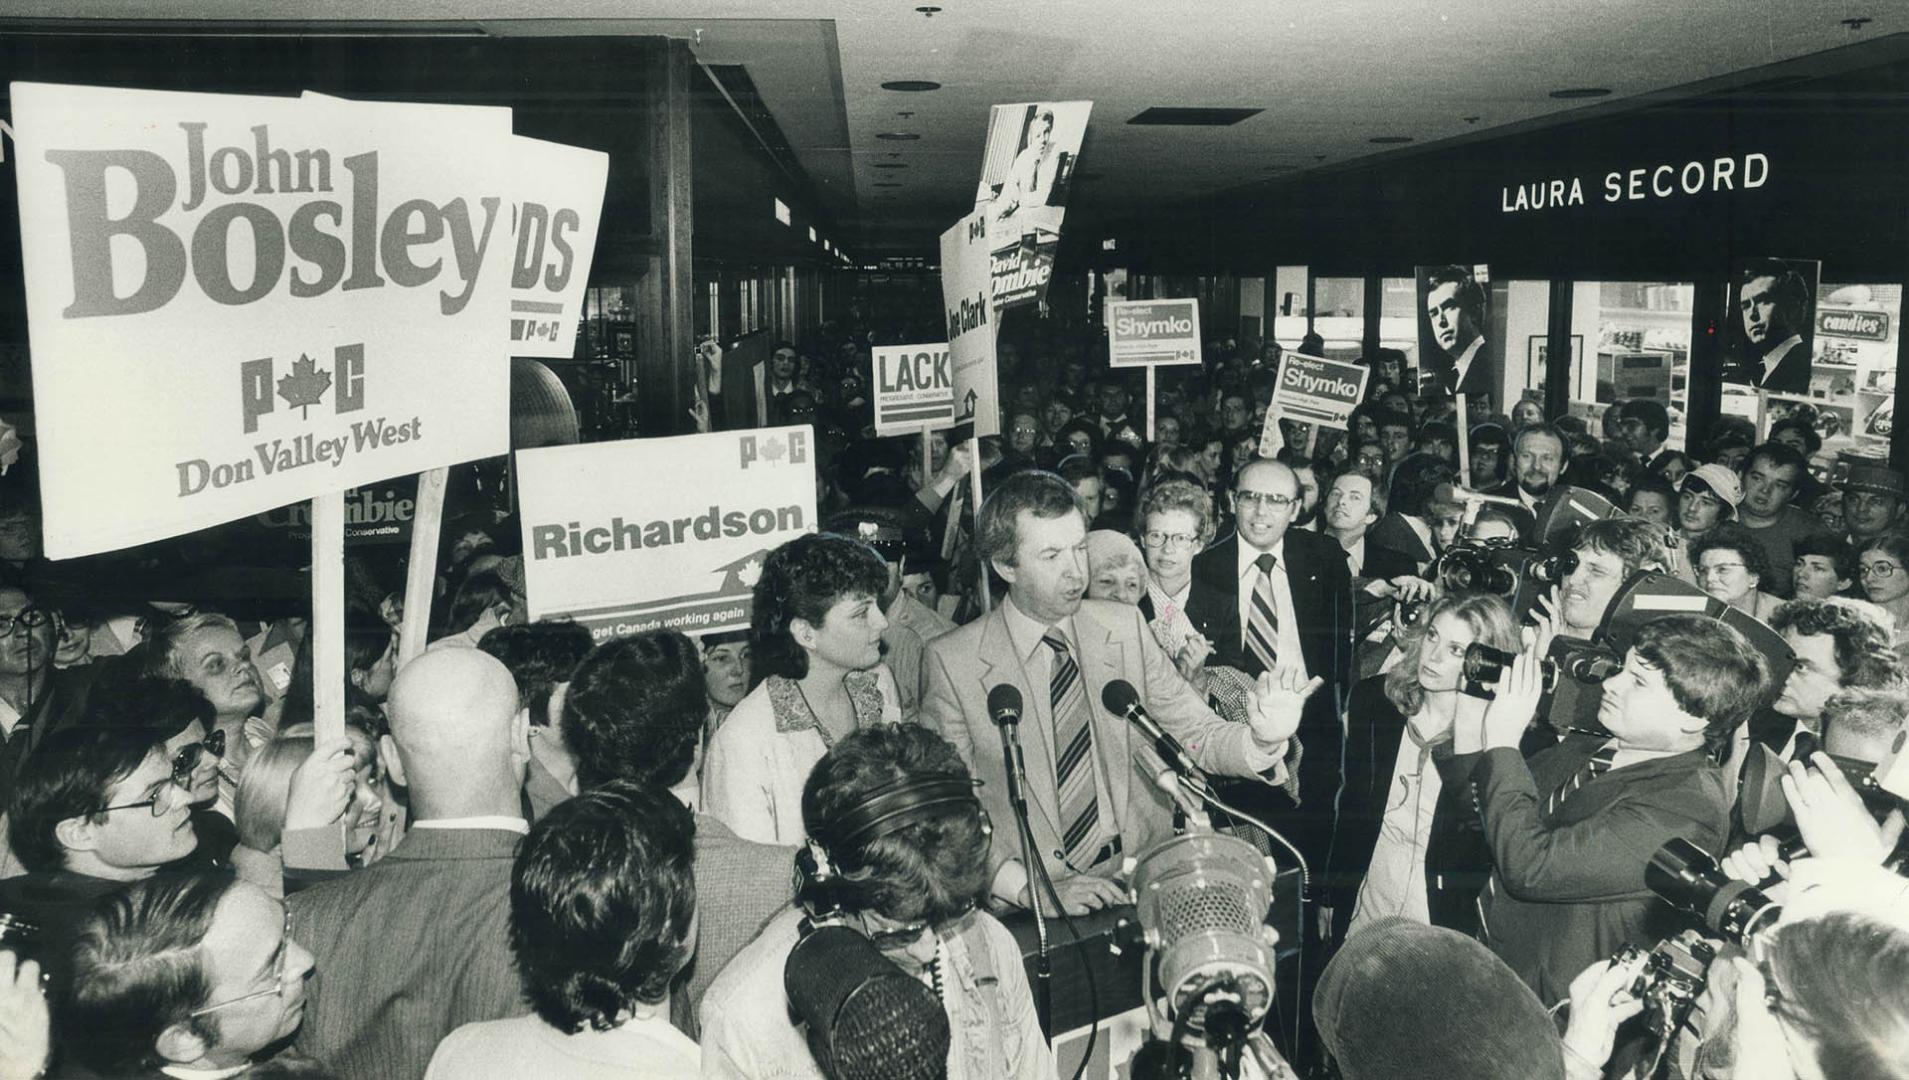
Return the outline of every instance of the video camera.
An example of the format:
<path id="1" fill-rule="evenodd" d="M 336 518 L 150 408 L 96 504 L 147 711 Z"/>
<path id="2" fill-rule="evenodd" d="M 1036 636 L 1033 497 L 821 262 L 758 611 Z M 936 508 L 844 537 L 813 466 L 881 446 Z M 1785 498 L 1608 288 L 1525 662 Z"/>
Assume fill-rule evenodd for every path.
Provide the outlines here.
<path id="1" fill-rule="evenodd" d="M 1518 545 L 1509 540 L 1465 540 L 1448 549 L 1434 561 L 1428 573 L 1445 594 L 1489 593 L 1503 597 L 1518 615 L 1530 610 L 1545 591 L 1563 581 L 1578 564 L 1575 552 L 1551 553 Z"/>
<path id="2" fill-rule="evenodd" d="M 1609 735 L 1597 719 L 1604 680 L 1618 672 L 1641 627 L 1655 619 L 1671 614 L 1698 614 L 1716 618 L 1740 632 L 1763 657 L 1770 674 L 1768 693 L 1772 696 L 1783 686 L 1794 663 L 1794 654 L 1781 635 L 1753 617 L 1727 605 L 1678 577 L 1654 571 L 1640 571 L 1626 580 L 1612 598 L 1590 641 L 1562 635 L 1553 638 L 1545 663 L 1545 693 L 1538 712 L 1557 730 Z M 1475 642 L 1466 652 L 1464 692 L 1486 698 L 1510 661 L 1509 654 Z"/>
<path id="3" fill-rule="evenodd" d="M 1781 757 L 1762 744 L 1754 743 L 1748 749 L 1740 780 L 1740 804 L 1744 829 L 1750 835 L 1774 834 L 1779 842 L 1779 850 L 1785 859 L 1799 858 L 1809 854 L 1798 834 L 1795 817 L 1779 782 L 1789 769 Z M 1909 751 L 1909 732 L 1898 732 L 1887 755 L 1878 763 L 1834 754 L 1827 755 L 1879 823 L 1893 810 L 1900 808 L 1909 813 Z M 1899 873 L 1909 862 L 1909 852 L 1900 847 L 1884 865 Z"/>

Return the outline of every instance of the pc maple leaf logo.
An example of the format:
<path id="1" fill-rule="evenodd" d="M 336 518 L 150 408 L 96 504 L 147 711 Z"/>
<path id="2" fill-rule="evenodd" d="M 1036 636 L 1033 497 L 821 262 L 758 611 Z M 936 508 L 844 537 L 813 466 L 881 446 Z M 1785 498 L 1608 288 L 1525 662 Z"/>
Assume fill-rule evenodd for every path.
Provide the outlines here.
<path id="1" fill-rule="evenodd" d="M 772 437 L 765 441 L 760 450 L 760 456 L 771 464 L 780 460 L 787 453 L 787 445 L 779 438 Z"/>
<path id="2" fill-rule="evenodd" d="M 316 369 L 314 362 L 306 355 L 302 355 L 293 363 L 291 374 L 280 377 L 277 384 L 277 393 L 291 407 L 301 408 L 301 419 L 307 419 L 309 407 L 318 403 L 327 389 L 331 387 L 331 376 L 328 372 Z"/>
<path id="3" fill-rule="evenodd" d="M 762 562 L 758 559 L 752 558 L 737 569 L 737 579 L 745 587 L 753 589 L 762 571 Z"/>

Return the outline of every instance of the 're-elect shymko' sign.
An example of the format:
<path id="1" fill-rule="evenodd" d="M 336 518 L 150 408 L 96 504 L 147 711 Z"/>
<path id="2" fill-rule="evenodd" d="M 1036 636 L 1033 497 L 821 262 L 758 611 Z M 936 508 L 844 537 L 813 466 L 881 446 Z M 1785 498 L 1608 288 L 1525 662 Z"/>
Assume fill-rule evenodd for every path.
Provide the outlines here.
<path id="1" fill-rule="evenodd" d="M 1361 402 L 1370 370 L 1362 364 L 1337 361 L 1287 351 L 1282 357 L 1274 394 L 1268 412 L 1291 420 L 1343 429 L 1347 427 L 1350 414 Z"/>
<path id="2" fill-rule="evenodd" d="M 878 436 L 890 436 L 950 425 L 954 419 L 954 391 L 949 346 L 945 343 L 874 347 L 872 354 L 875 382 L 875 423 Z"/>
<path id="3" fill-rule="evenodd" d="M 311 497 L 507 450 L 509 367 L 504 333 L 511 276 L 510 210 L 518 185 L 492 129 L 449 107 L 437 123 L 384 120 L 374 106 L 287 99 L 14 83 L 11 91 L 47 551 L 55 559 L 89 554 L 171 536 Z"/>
<path id="4" fill-rule="evenodd" d="M 1110 301 L 1107 305 L 1110 365 L 1116 368 L 1201 363 L 1200 323 L 1197 299 L 1172 299 Z"/>
<path id="5" fill-rule="evenodd" d="M 748 626 L 753 588 L 767 554 L 783 542 L 816 528 L 813 429 L 801 426 L 586 444 L 521 451 L 516 455 L 528 604 L 532 618 L 568 617 L 588 627 L 598 640 L 664 627 L 695 634 Z M 637 478 L 669 478 L 667 483 L 644 482 Z"/>

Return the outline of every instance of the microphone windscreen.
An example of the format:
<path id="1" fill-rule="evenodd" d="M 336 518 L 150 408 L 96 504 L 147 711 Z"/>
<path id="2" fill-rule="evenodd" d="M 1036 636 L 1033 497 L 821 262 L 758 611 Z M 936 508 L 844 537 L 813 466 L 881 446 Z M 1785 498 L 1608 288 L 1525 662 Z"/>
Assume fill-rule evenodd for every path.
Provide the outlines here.
<path id="1" fill-rule="evenodd" d="M 823 926 L 812 931 L 797 943 L 784 965 L 784 987 L 793 1010 L 807 1027 L 810 1048 L 825 1075 L 834 1080 L 944 1080 L 950 1043 L 950 1029 L 941 1002 L 931 989 L 902 971 L 861 934 L 845 926 Z"/>
<path id="2" fill-rule="evenodd" d="M 1011 712 L 1018 716 L 1023 708 L 1023 698 L 1018 688 L 1013 685 L 1004 683 L 996 686 L 990 690 L 987 699 L 987 707 L 989 715 L 998 721 L 1004 713 Z"/>
<path id="3" fill-rule="evenodd" d="M 1105 708 L 1116 715 L 1124 714 L 1127 709 L 1138 702 L 1138 695 L 1133 686 L 1125 680 L 1115 679 L 1105 684 L 1102 693 L 1102 702 Z"/>

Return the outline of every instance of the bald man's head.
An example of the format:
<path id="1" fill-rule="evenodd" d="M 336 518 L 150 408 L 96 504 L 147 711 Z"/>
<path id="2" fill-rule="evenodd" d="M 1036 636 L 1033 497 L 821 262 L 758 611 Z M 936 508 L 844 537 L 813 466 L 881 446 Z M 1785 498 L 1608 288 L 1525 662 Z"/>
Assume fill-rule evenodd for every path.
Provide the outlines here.
<path id="1" fill-rule="evenodd" d="M 529 752 L 514 681 L 504 664 L 477 648 L 448 648 L 425 653 L 401 668 L 393 683 L 387 703 L 392 740 L 400 766 L 393 777 L 410 789 L 415 814 L 421 818 L 514 812 Z"/>

